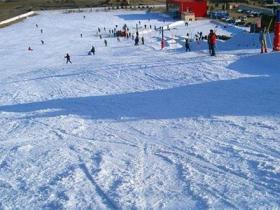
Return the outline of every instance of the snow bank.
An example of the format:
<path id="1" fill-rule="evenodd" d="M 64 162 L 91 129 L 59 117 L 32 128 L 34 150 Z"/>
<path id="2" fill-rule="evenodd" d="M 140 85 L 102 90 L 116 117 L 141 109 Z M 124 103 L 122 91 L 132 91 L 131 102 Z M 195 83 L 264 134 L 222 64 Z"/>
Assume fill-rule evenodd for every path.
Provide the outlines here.
<path id="1" fill-rule="evenodd" d="M 34 11 L 30 11 L 30 12 L 16 16 L 14 17 L 0 22 L 0 27 L 3 26 L 4 26 L 13 22 L 26 18 L 32 16 L 36 14 Z"/>
<path id="2" fill-rule="evenodd" d="M 260 54 L 256 55 L 246 56 L 240 59 L 236 62 L 230 65 L 229 68 L 240 71 L 244 73 L 250 74 L 263 75 L 280 74 L 280 63 L 279 61 L 280 57 L 280 53 L 276 52 L 272 53 L 266 54 Z"/>

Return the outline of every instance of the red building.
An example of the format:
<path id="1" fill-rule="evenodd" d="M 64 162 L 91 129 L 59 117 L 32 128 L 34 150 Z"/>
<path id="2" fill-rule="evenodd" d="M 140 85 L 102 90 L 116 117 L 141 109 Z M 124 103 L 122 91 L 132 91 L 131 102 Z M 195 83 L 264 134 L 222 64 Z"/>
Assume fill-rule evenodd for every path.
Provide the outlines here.
<path id="1" fill-rule="evenodd" d="M 178 17 L 183 12 L 189 11 L 194 13 L 196 17 L 205 17 L 207 14 L 207 0 L 166 0 L 167 8 L 168 11 L 173 13 L 177 13 Z"/>

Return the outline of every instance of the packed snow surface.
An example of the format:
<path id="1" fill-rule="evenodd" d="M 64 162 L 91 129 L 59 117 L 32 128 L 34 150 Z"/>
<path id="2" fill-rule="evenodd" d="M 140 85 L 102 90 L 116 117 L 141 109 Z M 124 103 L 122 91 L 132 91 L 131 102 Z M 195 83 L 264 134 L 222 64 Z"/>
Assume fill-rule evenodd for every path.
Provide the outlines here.
<path id="1" fill-rule="evenodd" d="M 245 30 L 219 24 L 206 20 L 192 22 L 187 25 L 177 23 L 162 14 L 139 11 L 98 11 L 80 13 L 43 12 L 22 22 L 0 30 L 0 209 L 170 209 L 280 209 L 280 53 L 260 54 L 258 36 L 250 34 Z M 195 42 L 195 35 L 201 31 L 205 36 L 212 27 L 220 35 L 233 36 L 230 40 L 217 42 L 217 57 L 208 56 L 207 41 Z M 118 42 L 108 31 L 116 27 L 121 29 L 125 23 L 134 34 L 138 24 L 139 34 L 145 38 L 145 45 L 134 46 L 133 39 L 122 38 Z M 165 32 L 166 49 L 160 50 L 161 33 L 153 28 L 169 25 L 173 27 Z M 185 53 L 183 40 L 187 32 L 193 40 L 191 46 L 192 52 Z M 70 53 L 72 64 L 65 64 L 64 55 Z M 96 49 L 96 55 L 87 55 L 93 44 Z M 104 47 L 104 39 L 108 40 L 108 46 Z M 267 37 L 270 48 L 270 40 L 274 37 Z M 102 31 L 97 34 L 98 26 Z M 30 45 L 33 51 L 27 50 Z"/>

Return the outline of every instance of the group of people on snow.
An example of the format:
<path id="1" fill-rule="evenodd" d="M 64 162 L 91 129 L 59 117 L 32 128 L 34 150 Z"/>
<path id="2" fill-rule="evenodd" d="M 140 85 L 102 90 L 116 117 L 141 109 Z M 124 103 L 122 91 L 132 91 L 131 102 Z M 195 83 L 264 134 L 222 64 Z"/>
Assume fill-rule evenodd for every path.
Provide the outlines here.
<path id="1" fill-rule="evenodd" d="M 207 41 L 208 45 L 209 53 L 211 56 L 215 56 L 216 54 L 216 49 L 215 51 L 216 45 L 217 36 L 213 29 L 211 29 L 210 32 L 207 37 Z M 187 32 L 185 39 L 185 48 L 186 52 L 191 51 L 190 44 L 191 41 L 190 38 L 189 34 Z M 196 34 L 196 41 L 197 39 L 201 40 L 204 38 L 202 38 L 203 36 L 202 32 L 200 32 Z"/>
<path id="2" fill-rule="evenodd" d="M 214 30 L 212 28 L 207 36 L 203 36 L 203 32 L 197 32 L 194 37 L 195 41 L 199 42 L 198 43 L 202 40 L 207 39 L 209 54 L 212 56 L 216 56 L 216 48 L 217 36 Z M 266 37 L 267 33 L 266 28 L 263 28 L 260 32 L 259 36 L 259 40 L 261 47 L 261 53 L 267 53 L 267 44 Z M 140 39 L 138 30 L 136 31 L 135 36 L 130 32 L 129 33 L 129 29 L 126 24 L 123 27 L 123 29 L 126 33 L 126 38 L 127 38 L 131 37 L 134 41 L 134 45 L 139 45 Z M 185 39 L 185 48 L 186 52 L 190 52 L 191 50 L 191 38 L 189 34 L 187 32 Z M 109 34 L 113 34 L 118 39 L 116 40 L 120 41 L 120 38 L 117 32 L 118 25 L 116 25 L 113 29 L 109 29 Z M 69 53 L 65 54 L 66 63 L 72 63 L 71 60 Z M 91 49 L 88 53 L 90 55 L 95 55 L 95 48 L 93 45 Z M 97 32 L 101 40 L 103 38 L 101 33 L 101 29 L 102 28 L 98 27 Z M 141 38 L 141 42 L 144 46 L 145 43 L 144 36 L 142 36 Z M 104 44 L 106 48 L 108 46 L 108 42 L 105 38 L 104 40 Z M 33 52 L 33 49 L 29 46 L 28 50 Z M 41 44 L 43 45 L 45 44 L 44 40 L 41 40 Z M 43 34 L 43 29 L 40 29 L 41 34 Z M 144 28 L 147 29 L 147 25 L 145 23 Z M 81 32 L 80 37 L 83 38 L 83 34 Z M 103 30 L 106 32 L 106 28 L 104 26 Z M 36 24 L 36 28 L 39 28 L 38 24 Z M 141 21 L 139 21 L 138 24 L 141 25 Z M 152 25 L 150 25 L 150 30 L 152 27 Z M 188 26 L 188 23 L 184 25 Z M 156 31 L 156 26 L 154 28 Z M 85 16 L 82 17 L 85 19 Z"/>
<path id="3" fill-rule="evenodd" d="M 209 54 L 212 56 L 215 56 L 216 54 L 216 48 L 217 36 L 214 30 L 212 29 L 211 28 L 210 32 L 207 37 L 208 46 L 209 50 Z M 261 29 L 259 35 L 259 39 L 261 51 L 261 53 L 266 53 L 268 52 L 267 47 L 267 32 L 268 34 L 266 27 L 265 27 Z M 190 46 L 190 38 L 188 33 L 186 34 L 185 43 L 185 48 L 186 52 L 189 51 L 191 51 Z M 202 40 L 203 38 L 202 32 L 200 32 L 195 35 L 196 41 L 198 40 Z"/>

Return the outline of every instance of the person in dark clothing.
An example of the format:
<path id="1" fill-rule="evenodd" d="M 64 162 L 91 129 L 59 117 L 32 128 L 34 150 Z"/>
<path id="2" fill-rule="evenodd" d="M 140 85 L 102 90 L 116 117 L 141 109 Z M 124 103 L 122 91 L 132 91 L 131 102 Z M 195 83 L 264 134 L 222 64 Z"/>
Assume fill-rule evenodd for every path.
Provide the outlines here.
<path id="1" fill-rule="evenodd" d="M 80 35 L 81 39 L 83 36 L 82 32 Z"/>
<path id="2" fill-rule="evenodd" d="M 66 59 L 66 64 L 70 62 L 72 64 L 70 57 L 71 56 L 67 53 L 65 57 Z"/>
<path id="3" fill-rule="evenodd" d="M 202 40 L 203 34 L 201 31 L 199 34 L 199 40 Z"/>
<path id="4" fill-rule="evenodd" d="M 142 45 L 144 45 L 144 37 L 143 36 L 141 37 Z"/>
<path id="5" fill-rule="evenodd" d="M 104 41 L 105 47 L 107 47 L 107 43 L 108 45 L 106 38 Z"/>
<path id="6" fill-rule="evenodd" d="M 43 34 L 43 29 L 40 30 L 41 34 Z"/>
<path id="7" fill-rule="evenodd" d="M 135 46 L 139 45 L 139 36 L 136 36 L 135 41 Z"/>
<path id="8" fill-rule="evenodd" d="M 44 45 L 44 41 L 42 40 L 41 39 L 41 44 Z"/>
<path id="9" fill-rule="evenodd" d="M 92 55 L 95 55 L 95 47 L 93 45 L 90 51 L 91 54 L 92 52 Z"/>
<path id="10" fill-rule="evenodd" d="M 207 39 L 208 48 L 210 56 L 212 54 L 211 50 L 210 41 L 210 34 L 208 34 Z"/>
<path id="11" fill-rule="evenodd" d="M 190 42 L 189 38 L 189 34 L 187 33 L 185 40 L 185 44 L 186 52 L 189 51 L 191 51 L 190 47 L 190 43 L 188 42 Z"/>
<path id="12" fill-rule="evenodd" d="M 211 29 L 209 34 L 208 36 L 209 52 L 211 56 L 215 56 L 216 54 L 215 50 L 216 40 L 217 38 L 215 32 Z"/>

